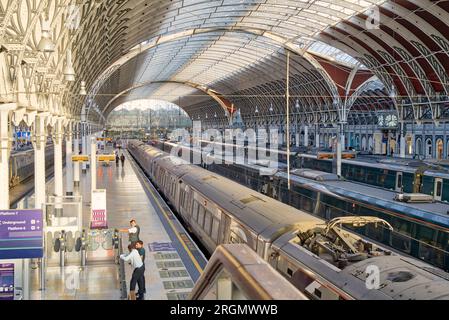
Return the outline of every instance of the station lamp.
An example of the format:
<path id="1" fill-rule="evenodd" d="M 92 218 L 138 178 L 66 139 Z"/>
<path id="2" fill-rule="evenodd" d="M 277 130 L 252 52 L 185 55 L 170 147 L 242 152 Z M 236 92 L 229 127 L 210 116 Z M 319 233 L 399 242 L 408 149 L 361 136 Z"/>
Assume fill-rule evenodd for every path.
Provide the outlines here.
<path id="1" fill-rule="evenodd" d="M 271 102 L 269 110 L 271 112 L 273 112 L 274 108 L 273 110 L 273 105 Z"/>
<path id="2" fill-rule="evenodd" d="M 258 111 L 259 113 L 258 106 L 256 106 L 255 112 L 257 115 Z"/>
<path id="3" fill-rule="evenodd" d="M 75 81 L 75 73 L 72 62 L 72 57 L 71 50 L 67 50 L 66 62 L 63 73 L 64 73 L 64 79 L 69 82 L 71 82 Z"/>
<path id="4" fill-rule="evenodd" d="M 54 52 L 55 50 L 55 45 L 52 40 L 51 38 L 50 29 L 51 31 L 50 25 L 50 21 L 46 20 L 42 22 L 42 33 L 41 38 L 38 45 L 38 50 L 42 52 Z"/>
<path id="5" fill-rule="evenodd" d="M 299 105 L 299 99 L 296 99 L 295 107 L 298 111 L 299 109 L 300 106 Z"/>
<path id="6" fill-rule="evenodd" d="M 80 94 L 82 96 L 86 96 L 87 94 L 86 87 L 86 83 L 85 81 L 81 81 L 81 86 L 79 95 Z"/>
<path id="7" fill-rule="evenodd" d="M 396 97 L 396 92 L 395 87 L 396 86 L 392 85 L 389 95 L 391 99 L 395 99 Z"/>

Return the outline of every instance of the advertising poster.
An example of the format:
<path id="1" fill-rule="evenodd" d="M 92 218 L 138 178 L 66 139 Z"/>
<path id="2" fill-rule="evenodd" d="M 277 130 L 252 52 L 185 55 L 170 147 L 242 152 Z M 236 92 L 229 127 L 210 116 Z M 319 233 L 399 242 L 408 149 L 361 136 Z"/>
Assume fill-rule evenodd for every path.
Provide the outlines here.
<path id="1" fill-rule="evenodd" d="M 108 228 L 107 220 L 106 197 L 106 189 L 98 189 L 92 191 L 92 197 L 91 206 L 92 204 L 91 213 L 91 229 L 104 229 Z"/>
<path id="2" fill-rule="evenodd" d="M 5 300 L 14 300 L 14 264 L 10 263 L 6 264 L 0 264 L 0 301 Z"/>

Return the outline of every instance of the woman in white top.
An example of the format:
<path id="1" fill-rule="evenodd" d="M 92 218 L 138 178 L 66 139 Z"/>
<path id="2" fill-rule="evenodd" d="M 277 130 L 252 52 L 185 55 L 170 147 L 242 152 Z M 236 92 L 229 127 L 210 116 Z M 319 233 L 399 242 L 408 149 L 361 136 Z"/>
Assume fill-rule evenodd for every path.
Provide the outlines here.
<path id="1" fill-rule="evenodd" d="M 128 245 L 129 254 L 127 255 L 123 254 L 119 257 L 126 262 L 130 262 L 134 270 L 133 271 L 132 276 L 130 282 L 130 294 L 131 300 L 135 300 L 135 289 L 137 283 L 139 287 L 138 293 L 139 297 L 138 300 L 144 300 L 144 290 L 145 286 L 143 282 L 144 278 L 145 267 L 143 263 L 142 259 L 138 252 L 132 244 Z"/>

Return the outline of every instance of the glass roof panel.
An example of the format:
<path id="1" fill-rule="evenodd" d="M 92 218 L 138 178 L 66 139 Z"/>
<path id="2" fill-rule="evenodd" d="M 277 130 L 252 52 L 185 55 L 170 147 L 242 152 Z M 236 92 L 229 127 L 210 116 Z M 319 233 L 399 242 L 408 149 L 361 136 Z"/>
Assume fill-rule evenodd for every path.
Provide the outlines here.
<path id="1" fill-rule="evenodd" d="M 143 58 L 129 68 L 132 76 L 128 76 L 130 81 L 141 82 L 152 80 L 165 80 L 169 79 L 186 80 L 211 86 L 228 78 L 230 84 L 240 73 L 252 68 L 263 73 L 268 60 L 274 66 L 277 62 L 277 56 L 282 49 L 280 44 L 266 38 L 245 31 L 252 29 L 269 31 L 280 42 L 287 41 L 318 55 L 352 66 L 358 63 L 356 59 L 336 48 L 314 39 L 315 35 L 325 29 L 368 9 L 372 6 L 383 4 L 387 0 L 188 0 L 180 1 L 174 0 L 168 5 L 165 19 L 157 20 L 160 24 L 157 34 L 153 33 L 151 38 L 142 44 L 150 43 L 162 35 L 165 42 L 142 54 Z M 224 27 L 233 27 L 243 32 L 220 31 L 191 35 L 190 31 L 196 28 L 213 28 L 218 29 Z M 142 91 L 149 92 L 162 91 L 155 86 Z M 187 36 L 175 40 L 175 35 L 185 31 Z M 160 88 L 172 88 L 174 87 L 164 85 Z"/>

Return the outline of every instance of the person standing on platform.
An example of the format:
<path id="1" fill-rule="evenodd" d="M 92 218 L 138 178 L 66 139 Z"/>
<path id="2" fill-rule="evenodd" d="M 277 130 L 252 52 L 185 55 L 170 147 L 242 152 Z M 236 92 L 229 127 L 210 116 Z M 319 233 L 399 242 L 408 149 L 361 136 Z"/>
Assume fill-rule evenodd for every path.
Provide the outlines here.
<path id="1" fill-rule="evenodd" d="M 135 243 L 135 247 L 139 254 L 142 259 L 144 271 L 145 269 L 145 250 L 143 241 L 139 240 Z M 144 296 L 145 293 L 146 293 L 146 287 L 145 289 L 146 283 L 145 278 L 145 274 L 143 273 L 141 278 L 138 280 L 139 292 L 142 291 Z M 139 294 L 140 295 L 136 298 L 139 300 L 144 300 L 144 297 Z M 143 288 L 142 290 L 140 289 Z"/>
<path id="2" fill-rule="evenodd" d="M 130 244 L 136 243 L 136 242 L 140 240 L 139 235 L 140 237 L 140 226 L 137 224 L 135 219 L 131 219 L 133 220 L 130 220 L 130 228 L 128 229 L 120 229 L 121 232 L 127 232 L 129 236 L 129 240 Z"/>
<path id="3" fill-rule="evenodd" d="M 122 153 L 120 157 L 121 163 L 123 168 L 124 165 L 125 159 L 125 157 L 123 153 Z"/>
<path id="4" fill-rule="evenodd" d="M 119 257 L 126 262 L 130 262 L 132 267 L 133 267 L 133 271 L 132 276 L 130 282 L 130 292 L 129 294 L 130 300 L 136 300 L 136 296 L 135 291 L 136 285 L 139 281 L 139 291 L 138 289 L 139 300 L 143 300 L 142 297 L 144 297 L 144 286 L 140 286 L 145 269 L 144 265 L 138 251 L 134 248 L 132 244 L 128 245 L 129 254 L 127 255 L 123 254 Z"/>
<path id="5" fill-rule="evenodd" d="M 116 164 L 117 168 L 119 166 L 119 162 L 120 158 L 119 159 L 118 153 L 117 152 L 115 156 Z"/>

